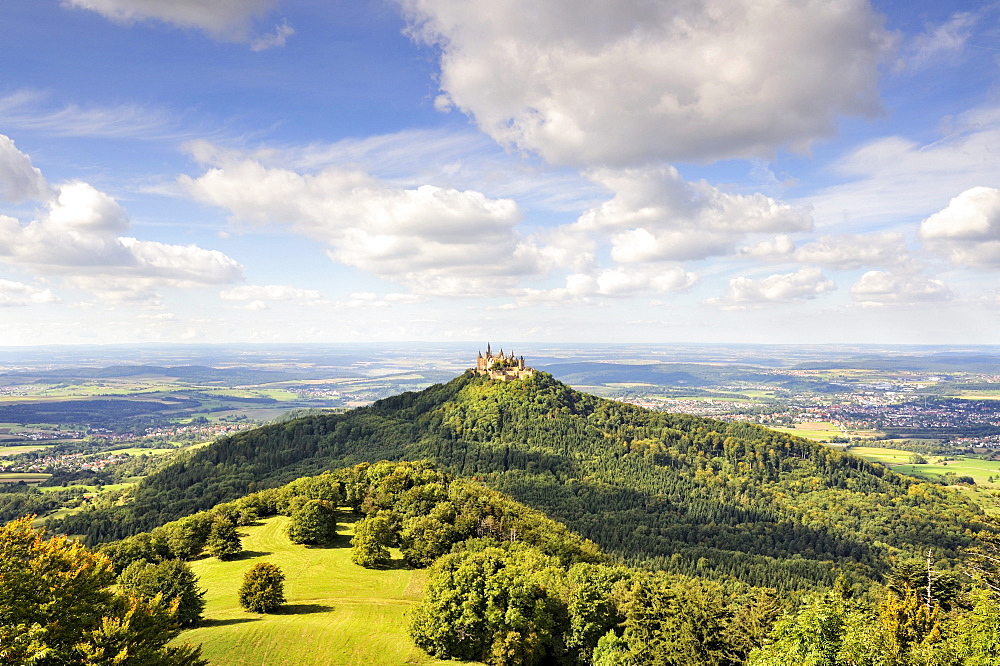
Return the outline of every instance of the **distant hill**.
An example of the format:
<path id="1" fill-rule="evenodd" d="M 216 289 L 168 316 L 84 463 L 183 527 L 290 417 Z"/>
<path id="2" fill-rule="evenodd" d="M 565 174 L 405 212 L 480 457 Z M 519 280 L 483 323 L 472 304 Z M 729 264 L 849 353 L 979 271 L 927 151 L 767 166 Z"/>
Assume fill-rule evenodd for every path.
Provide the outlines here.
<path id="1" fill-rule="evenodd" d="M 683 573 L 736 577 L 752 584 L 791 589 L 831 583 L 839 571 L 857 577 L 879 577 L 892 555 L 918 556 L 930 549 L 940 558 L 952 558 L 978 527 L 976 508 L 953 492 L 904 477 L 851 455 L 805 440 L 752 425 L 656 412 L 575 391 L 541 371 L 529 380 L 501 383 L 467 374 L 419 392 L 404 393 L 343 414 L 311 416 L 229 436 L 148 477 L 138 488 L 132 504 L 71 516 L 54 528 L 85 535 L 90 543 L 120 538 L 261 488 L 276 486 L 300 476 L 364 461 L 428 458 L 459 475 L 478 478 L 545 513 L 628 561 Z"/>

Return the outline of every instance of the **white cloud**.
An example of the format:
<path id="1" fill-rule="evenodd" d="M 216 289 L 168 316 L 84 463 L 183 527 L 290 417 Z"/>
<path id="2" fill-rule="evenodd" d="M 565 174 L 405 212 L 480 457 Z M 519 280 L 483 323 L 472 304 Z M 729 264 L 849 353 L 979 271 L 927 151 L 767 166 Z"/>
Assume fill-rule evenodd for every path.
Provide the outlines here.
<path id="1" fill-rule="evenodd" d="M 61 300 L 48 289 L 44 289 L 18 282 L 0 279 L 0 307 L 8 307 L 23 306 L 35 304 L 57 303 Z"/>
<path id="2" fill-rule="evenodd" d="M 824 276 L 818 267 L 803 267 L 794 273 L 776 274 L 757 280 L 742 276 L 730 280 L 727 292 L 722 297 L 709 299 L 707 303 L 729 309 L 740 309 L 756 307 L 769 303 L 792 302 L 813 299 L 822 294 L 836 289 L 835 283 Z"/>
<path id="3" fill-rule="evenodd" d="M 242 285 L 220 292 L 220 297 L 225 300 L 246 301 L 253 301 L 257 302 L 270 301 L 312 303 L 320 301 L 322 297 L 318 290 L 306 289 L 285 285 Z"/>
<path id="4" fill-rule="evenodd" d="M 996 181 L 996 155 L 1000 153 L 1000 106 L 980 108 L 948 121 L 944 136 L 932 143 L 923 144 L 898 136 L 881 138 L 866 144 L 839 159 L 833 167 L 836 176 L 845 181 L 800 201 L 811 206 L 817 227 L 837 226 L 841 231 L 848 228 L 865 229 L 910 218 L 923 218 L 935 212 L 957 192 Z"/>
<path id="5" fill-rule="evenodd" d="M 899 267 L 911 264 L 912 260 L 902 235 L 894 232 L 882 232 L 870 234 L 822 236 L 797 248 L 789 235 L 780 235 L 752 246 L 741 248 L 739 252 L 740 256 L 771 261 L 793 261 L 840 270 L 851 270 L 870 266 Z"/>
<path id="6" fill-rule="evenodd" d="M 214 37 L 239 41 L 247 39 L 253 22 L 268 13 L 278 4 L 278 0 L 64 0 L 62 5 L 93 11 L 116 23 L 129 24 L 137 21 L 156 20 L 182 27 L 202 30 Z"/>
<path id="7" fill-rule="evenodd" d="M 972 12 L 959 12 L 954 14 L 943 24 L 936 26 L 928 26 L 927 30 L 914 38 L 904 50 L 903 57 L 897 65 L 897 69 L 921 69 L 939 61 L 953 57 L 962 52 L 979 17 Z"/>
<path id="8" fill-rule="evenodd" d="M 71 182 L 49 189 L 38 170 L 29 172 L 23 167 L 21 172 L 36 175 L 34 200 L 40 201 L 48 209 L 45 214 L 25 224 L 12 217 L 0 216 L 0 261 L 17 265 L 40 274 L 62 276 L 70 285 L 121 300 L 153 299 L 153 286 L 170 286 L 185 287 L 234 282 L 242 277 L 242 266 L 221 252 L 190 245 L 174 245 L 124 236 L 131 226 L 126 212 L 112 197 L 83 182 Z M 15 152 L 13 163 L 30 166 L 30 159 L 9 145 L 6 153 Z"/>
<path id="9" fill-rule="evenodd" d="M 771 155 L 779 146 L 806 147 L 814 138 L 832 135 L 839 114 L 870 113 L 877 109 L 877 67 L 891 43 L 879 17 L 865 1 L 729 0 L 659 3 L 647 1 L 515 0 L 499 3 L 489 0 L 398 0 L 410 20 L 414 36 L 441 48 L 441 87 L 447 96 L 437 104 L 441 109 L 452 105 L 473 116 L 481 128 L 498 142 L 534 152 L 553 164 L 627 166 L 658 160 L 708 160 Z"/>
<path id="10" fill-rule="evenodd" d="M 946 207 L 922 221 L 920 227 L 920 236 L 933 249 L 943 253 L 956 265 L 976 267 L 1000 267 L 1000 189 L 979 186 L 968 189 L 952 199 Z"/>
<path id="11" fill-rule="evenodd" d="M 806 210 L 783 204 L 761 194 L 743 195 L 724 193 L 706 182 L 688 183 L 683 180 L 675 168 L 667 166 L 654 168 L 594 171 L 589 177 L 615 192 L 614 198 L 585 212 L 573 226 L 578 230 L 611 232 L 612 259 L 625 263 L 702 259 L 734 252 L 735 243 L 751 233 L 769 233 L 808 230 L 811 226 L 811 218 Z"/>
<path id="12" fill-rule="evenodd" d="M 47 182 L 38 169 L 34 167 L 29 157 L 17 149 L 13 141 L 7 136 L 0 134 L 0 200 L 7 200 L 15 203 L 46 198 L 52 194 Z"/>
<path id="13" fill-rule="evenodd" d="M 229 159 L 197 178 L 181 177 L 181 184 L 198 200 L 228 209 L 237 221 L 262 224 L 287 224 L 296 232 L 327 244 L 331 259 L 422 290 L 465 292 L 473 279 L 495 291 L 508 287 L 512 278 L 539 273 L 545 260 L 534 245 L 520 237 L 516 229 L 522 213 L 512 199 L 490 199 L 478 191 L 462 191 L 425 185 L 409 189 L 382 182 L 359 170 L 330 167 L 315 174 L 302 173 L 289 169 L 268 167 L 253 159 Z"/>
<path id="14" fill-rule="evenodd" d="M 953 297 L 953 293 L 942 281 L 918 275 L 898 275 L 883 271 L 868 271 L 862 275 L 851 288 L 851 294 L 857 302 L 866 307 L 894 304 L 909 304 L 947 301 Z"/>
<path id="15" fill-rule="evenodd" d="M 190 120 L 184 129 L 178 129 L 178 122 L 165 113 L 134 104 L 102 107 L 81 107 L 73 103 L 58 107 L 49 103 L 46 95 L 31 90 L 22 90 L 0 98 L 0 125 L 8 129 L 22 129 L 36 131 L 56 136 L 79 136 L 112 138 L 173 139 L 190 131 Z"/>
<path id="16" fill-rule="evenodd" d="M 266 34 L 254 39 L 251 43 L 251 49 L 254 51 L 260 51 L 275 47 L 279 48 L 285 46 L 287 39 L 295 33 L 295 30 L 285 22 L 275 26 L 274 32 Z"/>
<path id="17" fill-rule="evenodd" d="M 518 304 L 537 304 L 554 303 L 569 304 L 589 300 L 595 297 L 630 297 L 642 294 L 661 294 L 687 290 L 699 281 L 696 275 L 676 266 L 659 268 L 647 267 L 641 269 L 621 267 L 585 273 L 576 273 L 568 275 L 564 287 L 545 290 L 535 289 L 523 289 L 518 296 Z"/>

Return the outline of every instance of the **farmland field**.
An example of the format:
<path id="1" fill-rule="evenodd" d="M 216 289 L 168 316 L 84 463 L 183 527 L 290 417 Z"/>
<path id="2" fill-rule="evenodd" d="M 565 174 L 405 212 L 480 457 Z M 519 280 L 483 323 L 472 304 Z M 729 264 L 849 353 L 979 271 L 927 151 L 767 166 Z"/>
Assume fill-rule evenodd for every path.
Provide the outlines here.
<path id="1" fill-rule="evenodd" d="M 393 562 L 400 567 L 383 570 L 367 570 L 350 562 L 349 533 L 341 537 L 333 548 L 311 548 L 290 543 L 283 530 L 289 518 L 280 516 L 262 521 L 256 526 L 243 528 L 245 556 L 225 563 L 212 557 L 191 563 L 206 592 L 205 625 L 183 632 L 177 642 L 203 643 L 203 653 L 213 666 L 240 666 L 251 663 L 278 666 L 437 664 L 450 663 L 432 659 L 413 645 L 407 634 L 408 611 L 420 600 L 426 572 L 403 568 L 399 558 Z M 260 560 L 275 563 L 284 571 L 287 605 L 277 614 L 246 613 L 238 604 L 238 589 L 245 571 Z M 351 526 L 341 526 L 341 533 L 348 532 Z"/>

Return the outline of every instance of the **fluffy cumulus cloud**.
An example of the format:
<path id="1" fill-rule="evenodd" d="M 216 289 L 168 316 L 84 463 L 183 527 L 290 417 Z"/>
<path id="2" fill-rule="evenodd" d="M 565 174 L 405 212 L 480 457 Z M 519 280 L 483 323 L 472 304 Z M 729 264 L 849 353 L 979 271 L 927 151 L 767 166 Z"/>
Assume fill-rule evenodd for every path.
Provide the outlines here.
<path id="1" fill-rule="evenodd" d="M 539 273 L 545 260 L 536 246 L 521 238 L 516 228 L 522 213 L 511 199 L 492 199 L 477 191 L 462 191 L 428 185 L 404 187 L 382 182 L 361 171 L 333 167 L 314 173 L 302 173 L 286 168 L 268 167 L 255 159 L 231 159 L 196 178 L 182 177 L 181 184 L 197 199 L 229 210 L 235 220 L 247 223 L 288 225 L 296 232 L 326 244 L 332 260 L 408 285 L 419 291 L 459 294 L 510 288 L 520 277 Z"/>
<path id="2" fill-rule="evenodd" d="M 953 293 L 942 281 L 919 275 L 899 275 L 884 271 L 868 271 L 862 275 L 851 288 L 851 293 L 854 299 L 863 306 L 881 306 L 895 304 L 914 304 L 946 301 L 953 298 Z"/>
<path id="3" fill-rule="evenodd" d="M 55 303 L 60 301 L 50 289 L 37 287 L 19 282 L 0 279 L 0 307 L 7 307 L 22 306 L 33 304 Z"/>
<path id="4" fill-rule="evenodd" d="M 622 166 L 658 160 L 701 160 L 770 155 L 780 146 L 806 147 L 812 139 L 832 134 L 838 114 L 867 114 L 877 109 L 876 72 L 891 43 L 879 17 L 865 0 L 722 0 L 663 2 L 644 0 L 515 0 L 499 3 L 489 0 L 397 0 L 409 19 L 413 36 L 441 48 L 441 108 L 456 107 L 469 114 L 496 141 L 537 153 L 552 164 Z"/>
<path id="5" fill-rule="evenodd" d="M 692 260 L 733 253 L 737 242 L 749 234 L 800 231 L 811 228 L 811 218 L 806 210 L 792 207 L 760 194 L 742 195 L 725 193 L 705 182 L 690 183 L 683 180 L 675 168 L 665 166 L 619 170 L 601 170 L 591 173 L 590 178 L 616 193 L 612 199 L 584 213 L 573 226 L 580 231 L 602 231 L 610 234 L 612 259 L 622 263 Z"/>
<path id="6" fill-rule="evenodd" d="M 979 186 L 968 189 L 952 199 L 945 208 L 923 220 L 920 226 L 920 236 L 931 248 L 944 254 L 956 265 L 975 267 L 1000 267 L 1000 189 Z"/>
<path id="7" fill-rule="evenodd" d="M 893 231 L 869 234 L 822 236 L 797 248 L 789 235 L 782 234 L 748 247 L 741 248 L 739 252 L 741 256 L 772 261 L 795 261 L 840 270 L 853 270 L 865 267 L 881 267 L 908 266 L 913 262 L 903 236 Z"/>
<path id="8" fill-rule="evenodd" d="M 836 289 L 835 283 L 824 276 L 819 268 L 806 266 L 793 273 L 772 275 L 758 280 L 742 276 L 730 280 L 727 292 L 721 297 L 710 299 L 708 303 L 728 309 L 741 309 L 757 307 L 771 303 L 785 303 L 813 299 L 822 294 Z"/>
<path id="9" fill-rule="evenodd" d="M 131 226 L 126 212 L 113 198 L 84 182 L 71 182 L 50 188 L 38 172 L 32 197 L 44 205 L 45 213 L 25 224 L 12 217 L 0 216 L 0 261 L 16 265 L 40 274 L 63 276 L 69 284 L 101 294 L 113 294 L 118 301 L 121 294 L 148 295 L 153 286 L 192 286 L 229 283 L 242 278 L 242 267 L 223 253 L 190 245 L 175 245 L 143 240 L 125 235 Z M 7 184 L 8 192 L 23 181 L 4 172 L 0 174 L 0 185 Z"/>
<path id="10" fill-rule="evenodd" d="M 5 135 L 0 135 L 0 199 L 17 203 L 25 201 L 42 199 L 48 197 L 51 193 L 50 187 L 38 169 L 33 166 L 30 157 L 18 150 L 13 141 Z"/>
<path id="11" fill-rule="evenodd" d="M 146 20 L 156 20 L 182 27 L 199 29 L 217 38 L 242 41 L 248 39 L 254 21 L 268 14 L 278 4 L 278 0 L 63 0 L 64 5 L 96 12 L 115 22 L 125 24 Z M 265 47 L 283 45 L 288 33 L 283 33 L 280 24 Z"/>

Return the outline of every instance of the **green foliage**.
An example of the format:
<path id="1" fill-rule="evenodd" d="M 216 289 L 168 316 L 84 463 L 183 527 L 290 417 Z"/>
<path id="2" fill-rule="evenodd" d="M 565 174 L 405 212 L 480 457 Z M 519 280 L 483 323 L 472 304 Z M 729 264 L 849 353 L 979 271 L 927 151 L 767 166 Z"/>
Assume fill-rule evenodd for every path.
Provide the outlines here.
<path id="1" fill-rule="evenodd" d="M 543 663 L 560 652 L 556 630 L 560 609 L 559 600 L 550 595 L 542 583 L 549 569 L 558 566 L 558 560 L 547 557 L 533 548 L 513 548 L 507 549 L 494 548 L 445 556 L 434 567 L 422 603 L 415 612 L 410 631 L 417 645 L 435 657 L 481 661 L 497 665 Z"/>
<path id="2" fill-rule="evenodd" d="M 337 536 L 336 509 L 329 501 L 321 499 L 313 499 L 305 502 L 296 512 L 292 514 L 287 533 L 291 541 L 298 544 L 320 545 L 332 543 Z"/>
<path id="3" fill-rule="evenodd" d="M 359 521 L 355 526 L 355 534 L 351 541 L 352 547 L 351 559 L 354 563 L 367 568 L 376 568 L 385 566 L 390 561 L 390 554 L 387 547 L 391 542 L 392 532 L 388 519 L 383 515 L 374 515 Z"/>
<path id="4" fill-rule="evenodd" d="M 408 520 L 442 502 L 443 472 L 477 478 L 556 519 L 625 560 L 684 574 L 739 579 L 752 584 L 787 590 L 829 586 L 844 571 L 855 581 L 878 578 L 888 571 L 889 553 L 921 558 L 929 546 L 938 558 L 954 558 L 980 528 L 975 507 L 948 490 L 901 477 L 882 467 L 809 441 L 743 423 L 724 423 L 691 416 L 654 412 L 576 392 L 542 372 L 529 379 L 505 383 L 467 375 L 418 393 L 406 393 L 345 414 L 312 416 L 228 437 L 153 475 L 138 487 L 133 504 L 66 519 L 62 529 L 85 534 L 90 542 L 123 536 L 246 492 L 361 460 L 432 458 L 442 471 L 379 469 L 378 465 L 319 483 L 326 489 L 293 496 L 321 499 L 320 492 L 342 492 L 343 501 L 366 515 L 393 503 L 393 539 L 401 539 Z M 451 536 L 422 524 L 439 543 L 423 554 L 411 547 L 413 562 L 426 562 Z M 288 499 L 272 498 L 261 516 L 289 510 Z M 480 525 L 491 537 L 511 540 L 496 533 L 498 525 Z M 464 522 L 440 521 L 453 527 L 461 539 Z M 402 498 L 411 487 L 420 487 L 411 498 Z"/>
<path id="5" fill-rule="evenodd" d="M 284 575 L 279 567 L 270 563 L 263 562 L 253 565 L 245 574 L 242 585 L 239 590 L 239 603 L 247 612 L 266 613 L 275 611 L 285 603 L 284 590 Z"/>
<path id="6" fill-rule="evenodd" d="M 168 560 L 157 564 L 153 564 L 141 561 L 132 562 L 119 576 L 117 582 L 120 589 L 132 596 L 148 601 L 159 595 L 167 602 L 176 603 L 176 619 L 181 626 L 192 626 L 198 623 L 201 619 L 205 604 L 204 591 L 198 588 L 198 580 L 187 563 L 179 560 Z"/>
<path id="7" fill-rule="evenodd" d="M 155 597 L 149 601 L 124 596 L 109 589 L 115 578 L 110 560 L 65 537 L 45 538 L 42 532 L 33 530 L 28 517 L 0 526 L 0 659 L 5 663 L 44 666 L 91 666 L 116 664 L 122 666 L 204 666 L 199 649 L 188 646 L 166 646 L 177 634 L 174 607 Z"/>
<path id="8" fill-rule="evenodd" d="M 211 530 L 205 544 L 205 548 L 210 555 L 224 560 L 232 558 L 241 553 L 243 549 L 240 537 L 236 529 L 235 523 L 227 517 L 222 515 L 216 515 L 213 519 Z"/>

